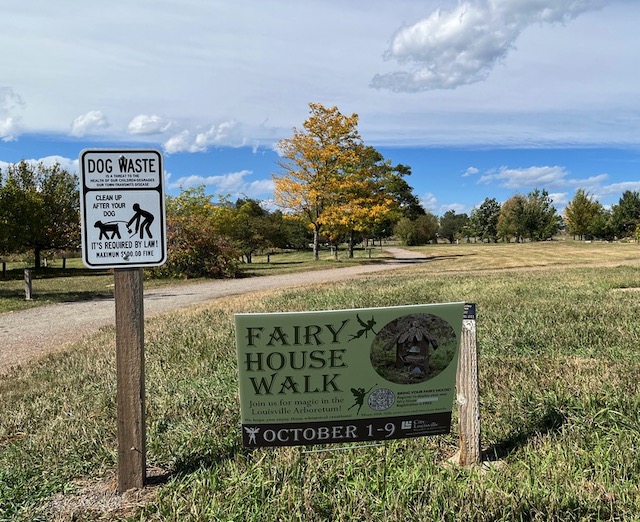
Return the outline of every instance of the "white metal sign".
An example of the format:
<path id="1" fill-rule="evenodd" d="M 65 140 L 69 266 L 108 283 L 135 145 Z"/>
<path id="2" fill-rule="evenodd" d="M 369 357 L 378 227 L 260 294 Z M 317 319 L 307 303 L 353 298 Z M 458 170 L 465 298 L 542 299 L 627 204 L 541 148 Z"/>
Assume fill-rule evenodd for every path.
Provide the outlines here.
<path id="1" fill-rule="evenodd" d="M 80 155 L 81 191 L 82 253 L 84 264 L 90 268 L 118 268 L 158 266 L 166 262 L 166 235 L 162 155 L 158 150 L 116 149 L 83 150 Z"/>

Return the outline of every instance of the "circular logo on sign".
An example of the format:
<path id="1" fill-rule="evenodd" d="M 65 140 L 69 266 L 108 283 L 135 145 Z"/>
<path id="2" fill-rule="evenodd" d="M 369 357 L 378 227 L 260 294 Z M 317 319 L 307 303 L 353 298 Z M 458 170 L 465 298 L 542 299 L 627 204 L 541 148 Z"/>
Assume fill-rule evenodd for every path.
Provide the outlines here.
<path id="1" fill-rule="evenodd" d="M 385 410 L 391 407 L 395 402 L 395 394 L 390 390 L 385 388 L 381 388 L 374 391 L 369 395 L 368 399 L 368 403 L 372 410 L 380 411 Z"/>

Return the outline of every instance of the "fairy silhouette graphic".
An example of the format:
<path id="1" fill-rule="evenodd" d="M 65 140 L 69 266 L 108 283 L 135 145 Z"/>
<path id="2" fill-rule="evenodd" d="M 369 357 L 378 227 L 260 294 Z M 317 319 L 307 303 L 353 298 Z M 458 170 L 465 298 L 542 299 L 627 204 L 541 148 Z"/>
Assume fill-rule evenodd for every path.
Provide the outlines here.
<path id="1" fill-rule="evenodd" d="M 358 415 L 364 403 L 365 396 L 376 386 L 374 385 L 367 391 L 363 388 L 356 388 L 358 389 L 351 388 L 351 392 L 353 393 L 354 397 L 354 404 L 347 409 L 349 410 L 357 406 L 357 413 Z"/>
<path id="2" fill-rule="evenodd" d="M 377 334 L 374 329 L 376 322 L 373 317 L 369 320 L 365 322 L 360 318 L 358 314 L 356 316 L 357 320 L 362 327 L 361 329 L 356 332 L 356 334 L 352 334 L 349 340 L 350 341 L 357 339 L 363 336 L 363 334 L 366 339 L 368 337 L 368 333 L 371 332 L 375 335 Z"/>
<path id="3" fill-rule="evenodd" d="M 259 432 L 261 428 L 255 427 L 244 427 L 245 431 L 249 437 L 249 444 L 256 444 L 256 436 Z"/>

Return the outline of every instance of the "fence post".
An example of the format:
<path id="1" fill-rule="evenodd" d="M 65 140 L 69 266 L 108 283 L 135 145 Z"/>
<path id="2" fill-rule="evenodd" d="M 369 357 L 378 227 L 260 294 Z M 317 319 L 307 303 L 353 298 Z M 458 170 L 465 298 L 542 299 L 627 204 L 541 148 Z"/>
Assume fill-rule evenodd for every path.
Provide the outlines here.
<path id="1" fill-rule="evenodd" d="M 31 300 L 32 298 L 32 271 L 29 269 L 24 269 L 25 296 L 26 301 L 27 300 Z"/>
<path id="2" fill-rule="evenodd" d="M 481 463 L 480 435 L 481 430 L 479 403 L 478 359 L 475 304 L 466 303 L 462 328 L 460 354 L 456 379 L 457 399 L 459 418 L 459 432 L 460 446 L 458 463 L 461 467 Z"/>

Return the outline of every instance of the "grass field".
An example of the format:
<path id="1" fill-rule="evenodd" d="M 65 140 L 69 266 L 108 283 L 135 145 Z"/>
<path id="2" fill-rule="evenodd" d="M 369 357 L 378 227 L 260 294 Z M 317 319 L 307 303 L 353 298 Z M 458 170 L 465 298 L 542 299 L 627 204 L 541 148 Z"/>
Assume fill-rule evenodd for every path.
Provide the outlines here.
<path id="1" fill-rule="evenodd" d="M 528 245 L 443 245 L 421 248 L 431 259 L 426 263 L 349 282 L 221 300 L 206 306 L 150 320 L 146 329 L 148 463 L 159 477 L 143 493 L 113 496 L 116 458 L 114 333 L 110 328 L 58 355 L 48 357 L 0 381 L 0 520 L 326 520 L 525 521 L 640 520 L 640 459 L 637 455 L 640 424 L 640 325 L 637 316 L 640 281 L 639 246 L 631 244 L 550 243 Z M 233 313 L 243 311 L 277 311 L 381 306 L 466 300 L 477 303 L 483 448 L 493 465 L 462 469 L 446 463 L 458 448 L 455 422 L 451 435 L 389 442 L 383 446 L 330 453 L 306 453 L 297 447 L 244 452 L 240 440 L 233 320 Z"/>

